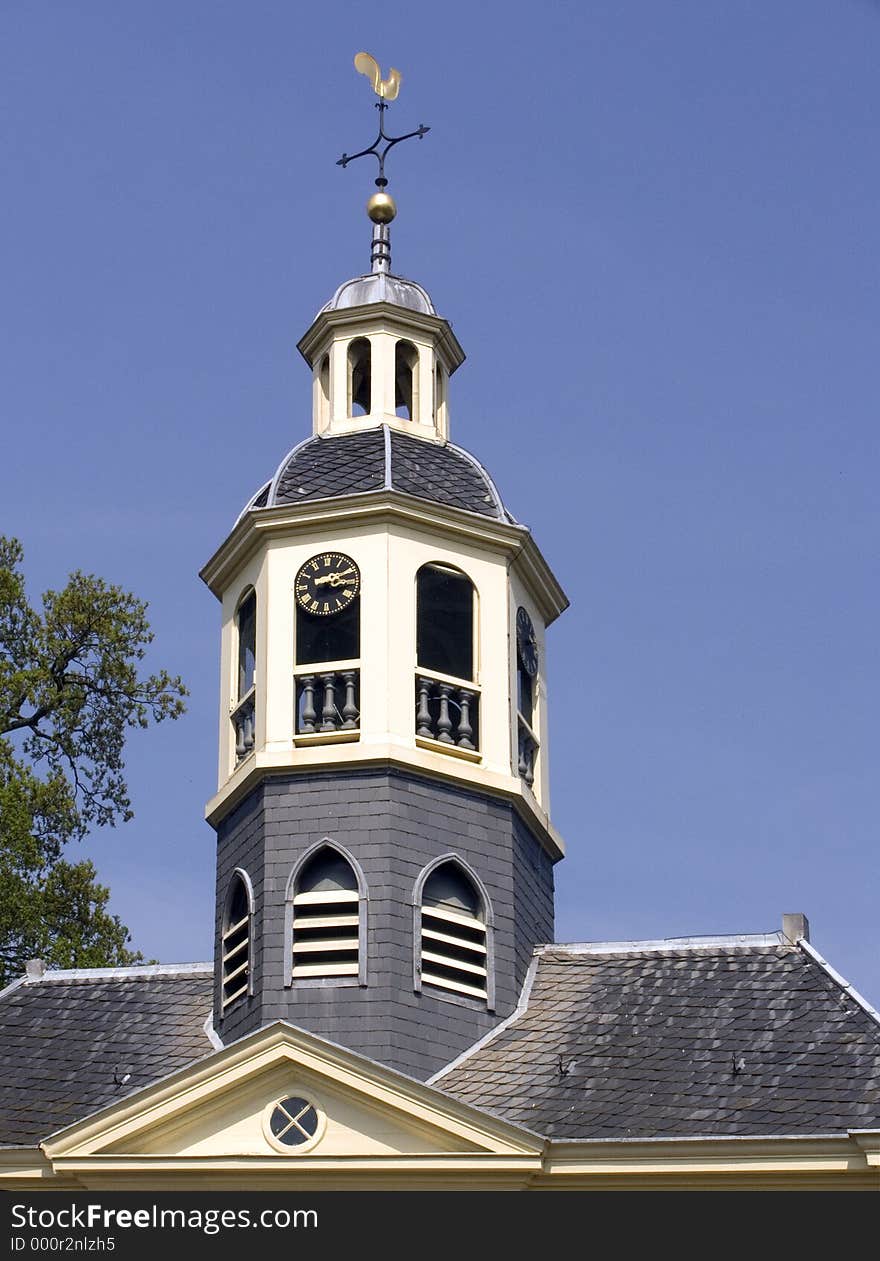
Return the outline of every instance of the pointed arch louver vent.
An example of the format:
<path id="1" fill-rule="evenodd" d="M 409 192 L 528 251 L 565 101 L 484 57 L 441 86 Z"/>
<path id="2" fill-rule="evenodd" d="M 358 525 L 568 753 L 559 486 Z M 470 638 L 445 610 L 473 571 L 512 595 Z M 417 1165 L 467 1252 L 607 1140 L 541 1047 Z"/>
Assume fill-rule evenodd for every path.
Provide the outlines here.
<path id="1" fill-rule="evenodd" d="M 293 899 L 292 979 L 359 977 L 361 962 L 361 901 L 356 874 L 344 857 L 332 848 L 321 850 L 307 863 L 296 882 Z"/>
<path id="2" fill-rule="evenodd" d="M 423 985 L 486 1000 L 488 993 L 488 957 L 487 926 L 480 896 L 465 874 L 455 864 L 447 863 L 435 870 L 426 881 L 422 894 L 421 915 L 421 981 Z"/>
<path id="3" fill-rule="evenodd" d="M 222 1011 L 226 1009 L 249 992 L 250 980 L 252 910 L 249 892 L 241 873 L 235 872 L 229 892 L 224 917 L 224 927 L 221 940 L 222 996 Z"/>

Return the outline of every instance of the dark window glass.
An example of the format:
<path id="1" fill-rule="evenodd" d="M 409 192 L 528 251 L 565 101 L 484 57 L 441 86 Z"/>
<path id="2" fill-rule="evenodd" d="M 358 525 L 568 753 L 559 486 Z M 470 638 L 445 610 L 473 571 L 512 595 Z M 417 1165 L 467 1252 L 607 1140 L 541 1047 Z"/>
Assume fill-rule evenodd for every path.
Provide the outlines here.
<path id="1" fill-rule="evenodd" d="M 344 610 L 331 616 L 315 616 L 305 612 L 298 604 L 296 612 L 296 659 L 298 665 L 320 662 L 332 662 L 357 659 L 360 655 L 360 644 L 359 597 Z"/>
<path id="2" fill-rule="evenodd" d="M 238 633 L 238 698 L 240 699 L 250 690 L 254 683 L 256 624 L 256 600 L 255 593 L 251 592 L 240 605 L 237 617 Z"/>
<path id="3" fill-rule="evenodd" d="M 474 659 L 473 642 L 474 592 L 470 580 L 459 572 L 436 566 L 424 566 L 417 575 L 417 657 L 419 666 L 461 679 L 472 680 Z"/>
<path id="4" fill-rule="evenodd" d="M 297 1146 L 306 1142 L 314 1136 L 318 1127 L 318 1115 L 313 1105 L 308 1101 L 300 1097 L 288 1097 L 277 1104 L 270 1118 L 270 1130 L 277 1140 L 287 1146 Z"/>
<path id="5" fill-rule="evenodd" d="M 521 663 L 518 663 L 518 710 L 530 727 L 533 722 L 534 705 L 533 700 L 533 685 L 534 681 L 524 669 Z"/>

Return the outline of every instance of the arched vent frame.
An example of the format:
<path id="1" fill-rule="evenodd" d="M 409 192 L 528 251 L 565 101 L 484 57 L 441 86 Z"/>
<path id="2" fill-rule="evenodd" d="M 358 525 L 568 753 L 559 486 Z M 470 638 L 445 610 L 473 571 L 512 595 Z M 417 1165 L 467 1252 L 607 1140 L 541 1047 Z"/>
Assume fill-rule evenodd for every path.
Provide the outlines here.
<path id="1" fill-rule="evenodd" d="M 258 602 L 256 588 L 250 583 L 241 593 L 236 604 L 233 623 L 234 627 L 233 676 L 231 683 L 230 721 L 232 725 L 234 767 L 256 750 L 256 699 L 258 623 Z"/>
<path id="2" fill-rule="evenodd" d="M 290 874 L 285 893 L 284 958 L 284 984 L 286 988 L 366 986 L 368 982 L 367 962 L 368 888 L 362 868 L 350 851 L 330 837 L 325 836 L 302 854 Z M 327 943 L 315 933 L 322 928 L 332 930 L 356 928 L 356 933 L 343 938 L 350 942 L 356 936 L 356 966 L 352 970 L 338 971 L 339 965 L 330 964 L 327 971 L 305 973 L 299 972 L 295 960 L 298 945 L 297 930 L 305 930 L 307 943 L 315 947 Z M 324 850 L 331 851 L 343 860 L 352 871 L 356 883 L 355 897 L 327 894 L 317 898 L 313 895 L 303 896 L 299 889 L 302 876 L 312 862 Z M 310 919 L 338 921 L 334 924 L 308 924 Z M 321 955 L 319 948 L 302 953 Z M 337 922 L 354 919 L 356 914 L 357 924 Z M 316 907 L 320 908 L 317 917 L 309 910 Z M 351 947 L 345 947 L 345 953 L 351 952 Z"/>
<path id="3" fill-rule="evenodd" d="M 422 870 L 413 889 L 413 987 L 416 993 L 428 993 L 434 999 L 495 1011 L 494 920 L 492 903 L 484 884 L 469 863 L 459 854 L 451 852 L 437 857 Z M 472 888 L 480 905 L 482 918 L 424 907 L 424 889 L 434 874 L 446 865 L 456 868 L 459 874 Z M 485 979 L 482 987 L 477 970 L 480 966 L 479 959 L 485 959 Z M 441 969 L 437 973 L 429 970 L 432 962 Z M 427 951 L 429 968 L 424 968 L 427 941 Z M 425 927 L 426 909 L 429 927 Z"/>
<path id="4" fill-rule="evenodd" d="M 254 931 L 255 902 L 252 882 L 244 868 L 236 867 L 231 874 L 224 902 L 220 936 L 219 1003 L 222 1017 L 240 1000 L 253 994 Z M 242 916 L 240 907 L 233 910 L 236 893 L 240 887 L 244 894 L 245 912 Z"/>

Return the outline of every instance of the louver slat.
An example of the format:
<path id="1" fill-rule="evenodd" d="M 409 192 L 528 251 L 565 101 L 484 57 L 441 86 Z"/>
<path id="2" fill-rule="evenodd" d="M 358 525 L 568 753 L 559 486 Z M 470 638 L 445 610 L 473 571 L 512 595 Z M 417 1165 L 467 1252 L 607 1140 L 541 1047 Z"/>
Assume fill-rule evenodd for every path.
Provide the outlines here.
<path id="1" fill-rule="evenodd" d="M 355 976 L 360 975 L 359 958 L 360 944 L 358 931 L 360 924 L 359 894 L 355 891 L 338 889 L 297 893 L 294 898 L 292 957 L 292 979 Z"/>
<path id="2" fill-rule="evenodd" d="M 437 906 L 422 905 L 421 956 L 423 966 L 421 976 L 422 984 L 485 999 L 487 995 L 487 958 L 486 925 L 474 916 Z"/>

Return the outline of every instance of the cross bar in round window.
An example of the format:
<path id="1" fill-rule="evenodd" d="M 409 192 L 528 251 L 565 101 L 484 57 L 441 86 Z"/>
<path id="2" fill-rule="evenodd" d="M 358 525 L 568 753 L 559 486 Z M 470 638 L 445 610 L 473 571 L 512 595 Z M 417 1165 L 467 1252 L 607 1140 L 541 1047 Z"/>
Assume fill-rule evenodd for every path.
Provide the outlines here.
<path id="1" fill-rule="evenodd" d="M 301 1152 L 313 1146 L 321 1137 L 325 1120 L 323 1112 L 314 1102 L 304 1096 L 290 1095 L 269 1104 L 263 1114 L 263 1128 L 267 1139 L 279 1152 Z"/>

